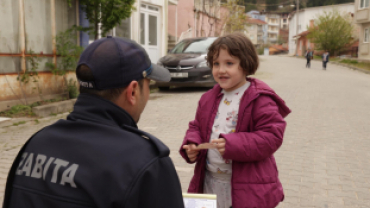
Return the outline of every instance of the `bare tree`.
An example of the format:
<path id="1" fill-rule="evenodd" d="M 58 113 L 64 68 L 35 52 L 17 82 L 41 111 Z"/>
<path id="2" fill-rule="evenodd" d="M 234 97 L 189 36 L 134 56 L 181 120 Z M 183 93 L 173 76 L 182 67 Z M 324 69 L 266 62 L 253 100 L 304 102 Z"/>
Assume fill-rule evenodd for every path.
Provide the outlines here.
<path id="1" fill-rule="evenodd" d="M 227 8 L 227 14 L 224 14 L 225 18 L 225 24 L 222 30 L 222 32 L 228 34 L 228 33 L 237 32 L 242 32 L 246 31 L 246 26 L 248 26 L 248 17 L 244 12 L 245 9 L 244 6 L 240 6 L 241 2 L 240 0 L 228 0 L 227 4 L 222 5 Z"/>

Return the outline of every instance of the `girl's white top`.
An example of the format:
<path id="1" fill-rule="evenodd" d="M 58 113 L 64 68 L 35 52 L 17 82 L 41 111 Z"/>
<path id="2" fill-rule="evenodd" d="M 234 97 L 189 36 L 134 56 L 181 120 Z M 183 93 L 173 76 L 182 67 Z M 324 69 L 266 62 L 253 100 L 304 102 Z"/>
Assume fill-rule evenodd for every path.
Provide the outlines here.
<path id="1" fill-rule="evenodd" d="M 244 93 L 248 88 L 250 86 L 250 82 L 247 83 L 235 90 L 228 92 L 222 90 L 223 96 L 216 115 L 212 129 L 212 133 L 210 137 L 210 142 L 215 139 L 218 139 L 221 133 L 226 134 L 235 132 L 236 127 L 238 119 L 239 104 Z M 232 169 L 232 161 L 223 159 L 223 158 L 217 149 L 209 149 L 207 155 L 207 163 L 206 168 L 212 175 L 214 177 L 221 180 L 230 181 L 231 177 Z"/>

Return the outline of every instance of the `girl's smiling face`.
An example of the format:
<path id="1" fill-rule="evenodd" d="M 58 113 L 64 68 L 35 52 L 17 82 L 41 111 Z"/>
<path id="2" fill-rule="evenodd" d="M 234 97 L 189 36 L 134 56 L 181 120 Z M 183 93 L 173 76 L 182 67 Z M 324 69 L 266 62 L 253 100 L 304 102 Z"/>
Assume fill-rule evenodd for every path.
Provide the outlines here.
<path id="1" fill-rule="evenodd" d="M 217 58 L 213 60 L 213 65 L 212 72 L 213 76 L 217 83 L 219 83 L 220 87 L 224 89 L 226 91 L 232 91 L 242 86 L 247 82 L 246 79 L 246 74 L 240 66 L 240 62 L 239 58 L 230 55 L 226 49 L 224 49 L 220 48 L 219 53 Z"/>

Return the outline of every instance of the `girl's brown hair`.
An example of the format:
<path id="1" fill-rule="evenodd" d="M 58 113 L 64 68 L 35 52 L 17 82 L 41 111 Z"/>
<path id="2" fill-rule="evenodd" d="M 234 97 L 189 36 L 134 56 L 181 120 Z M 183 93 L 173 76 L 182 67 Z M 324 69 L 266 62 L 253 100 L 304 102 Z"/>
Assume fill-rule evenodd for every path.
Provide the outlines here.
<path id="1" fill-rule="evenodd" d="M 233 33 L 218 38 L 212 43 L 208 50 L 206 59 L 209 67 L 213 69 L 213 61 L 218 58 L 219 52 L 221 48 L 227 50 L 230 55 L 236 57 L 240 60 L 240 65 L 242 69 L 246 72 L 246 75 L 251 75 L 255 73 L 258 68 L 259 64 L 259 59 L 256 51 L 254 46 L 250 40 L 242 33 Z"/>

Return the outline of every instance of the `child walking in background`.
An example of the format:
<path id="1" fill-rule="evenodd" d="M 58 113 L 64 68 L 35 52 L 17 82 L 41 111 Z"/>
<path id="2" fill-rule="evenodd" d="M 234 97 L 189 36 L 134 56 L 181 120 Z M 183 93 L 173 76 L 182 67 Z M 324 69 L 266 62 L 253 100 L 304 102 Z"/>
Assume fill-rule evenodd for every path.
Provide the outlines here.
<path id="1" fill-rule="evenodd" d="M 327 63 L 329 62 L 329 56 L 330 56 L 328 51 L 327 50 L 323 53 L 322 57 L 323 63 L 323 70 L 326 70 Z"/>
<path id="2" fill-rule="evenodd" d="M 313 50 L 312 52 L 309 48 L 308 51 L 307 51 L 305 56 L 307 61 L 306 66 L 306 68 L 310 68 L 311 65 L 310 62 L 313 57 Z"/>
<path id="3" fill-rule="evenodd" d="M 290 113 L 290 109 L 286 106 L 283 100 L 266 84 L 259 80 L 246 77 L 255 73 L 259 64 L 258 56 L 252 43 L 244 34 L 236 33 L 218 38 L 208 49 L 207 61 L 212 70 L 213 75 L 218 84 L 214 88 L 203 94 L 198 104 L 195 120 L 191 121 L 180 150 L 182 157 L 189 163 L 196 163 L 194 174 L 188 189 L 188 193 L 208 193 L 217 195 L 218 208 L 260 207 L 268 208 L 277 206 L 284 198 L 283 188 L 279 180 L 277 167 L 273 154 L 281 146 L 286 123 L 283 118 Z M 215 148 L 205 149 L 200 144 L 210 142 Z"/>

